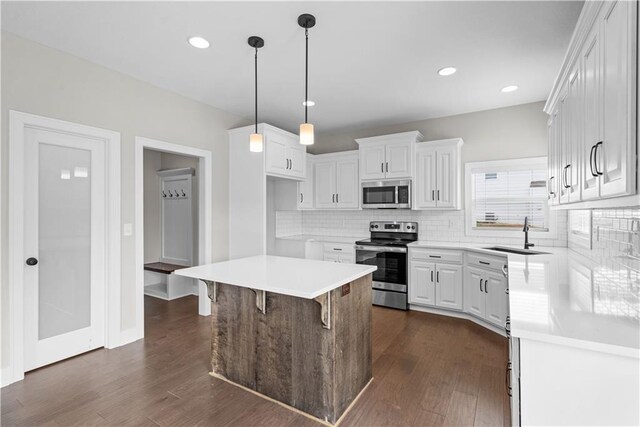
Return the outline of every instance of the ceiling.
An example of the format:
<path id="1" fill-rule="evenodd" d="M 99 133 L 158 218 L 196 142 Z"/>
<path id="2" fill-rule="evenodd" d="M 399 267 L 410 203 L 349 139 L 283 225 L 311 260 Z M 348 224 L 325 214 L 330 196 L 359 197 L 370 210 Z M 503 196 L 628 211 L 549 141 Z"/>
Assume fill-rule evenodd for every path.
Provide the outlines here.
<path id="1" fill-rule="evenodd" d="M 2 29 L 247 118 L 253 118 L 253 49 L 246 44 L 247 36 L 258 35 L 265 39 L 265 47 L 259 51 L 259 72 L 260 120 L 294 131 L 303 118 L 304 80 L 304 30 L 297 25 L 297 15 L 310 12 L 317 17 L 317 25 L 310 30 L 310 74 L 309 98 L 317 103 L 309 111 L 309 121 L 314 123 L 317 132 L 339 132 L 470 112 L 526 103 L 546 99 L 559 69 L 582 5 L 582 1 L 439 2 L 10 2 L 2 1 Z M 203 50 L 191 47 L 185 40 L 192 35 L 201 35 L 211 41 L 211 47 Z M 449 65 L 457 66 L 458 72 L 448 77 L 440 77 L 436 70 Z M 501 93 L 500 88 L 517 84 L 521 89 L 511 93 Z"/>

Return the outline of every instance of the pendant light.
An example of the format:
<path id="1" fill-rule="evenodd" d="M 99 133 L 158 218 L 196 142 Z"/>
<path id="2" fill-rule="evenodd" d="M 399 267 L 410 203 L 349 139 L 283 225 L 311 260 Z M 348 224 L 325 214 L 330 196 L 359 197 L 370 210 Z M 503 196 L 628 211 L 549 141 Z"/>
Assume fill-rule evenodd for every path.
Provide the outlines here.
<path id="1" fill-rule="evenodd" d="M 298 17 L 298 24 L 305 29 L 305 97 L 304 101 L 305 115 L 304 123 L 300 125 L 300 143 L 303 145 L 310 145 L 314 144 L 314 125 L 308 122 L 308 106 L 309 102 L 308 95 L 308 29 L 314 27 L 316 23 L 316 20 L 314 16 L 310 14 L 303 14 Z"/>
<path id="2" fill-rule="evenodd" d="M 263 135 L 258 132 L 258 76 L 257 78 L 258 70 L 257 66 L 258 56 L 258 49 L 264 46 L 264 41 L 261 37 L 255 36 L 251 36 L 248 40 L 248 44 L 255 49 L 255 122 L 255 132 L 250 135 L 249 148 L 251 152 L 263 152 Z"/>

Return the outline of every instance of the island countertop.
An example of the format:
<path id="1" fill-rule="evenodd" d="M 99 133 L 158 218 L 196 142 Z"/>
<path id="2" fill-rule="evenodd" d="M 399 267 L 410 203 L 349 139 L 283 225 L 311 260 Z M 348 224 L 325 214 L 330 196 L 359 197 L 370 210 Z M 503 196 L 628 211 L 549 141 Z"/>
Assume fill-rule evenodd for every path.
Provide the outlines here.
<path id="1" fill-rule="evenodd" d="M 264 255 L 260 255 L 177 270 L 174 274 L 182 276 L 280 294 L 303 298 L 312 299 L 371 273 L 375 271 L 378 267 L 358 264 L 336 263 L 314 260 Z"/>

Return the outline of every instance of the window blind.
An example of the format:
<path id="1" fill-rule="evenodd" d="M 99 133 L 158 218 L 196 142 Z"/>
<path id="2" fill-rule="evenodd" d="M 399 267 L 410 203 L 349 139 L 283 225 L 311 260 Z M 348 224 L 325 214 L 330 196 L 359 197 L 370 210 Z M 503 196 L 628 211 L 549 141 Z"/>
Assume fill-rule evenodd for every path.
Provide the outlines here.
<path id="1" fill-rule="evenodd" d="M 539 231 L 548 231 L 548 208 L 546 186 L 546 170 L 541 168 L 532 170 L 490 171 L 476 172 L 472 174 L 473 229 L 513 229 L 522 228 L 524 224 L 524 218 L 528 217 L 530 228 Z"/>

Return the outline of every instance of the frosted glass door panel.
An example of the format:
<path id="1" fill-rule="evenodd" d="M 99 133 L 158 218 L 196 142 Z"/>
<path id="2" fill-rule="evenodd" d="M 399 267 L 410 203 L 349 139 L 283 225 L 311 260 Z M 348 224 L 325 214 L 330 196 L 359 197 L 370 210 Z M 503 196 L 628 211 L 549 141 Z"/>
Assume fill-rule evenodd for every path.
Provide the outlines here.
<path id="1" fill-rule="evenodd" d="M 40 340 L 90 326 L 91 290 L 91 200 L 90 171 L 91 155 L 90 151 L 44 144 L 39 145 L 39 253 L 40 257 L 39 278 L 39 323 L 38 332 Z"/>

